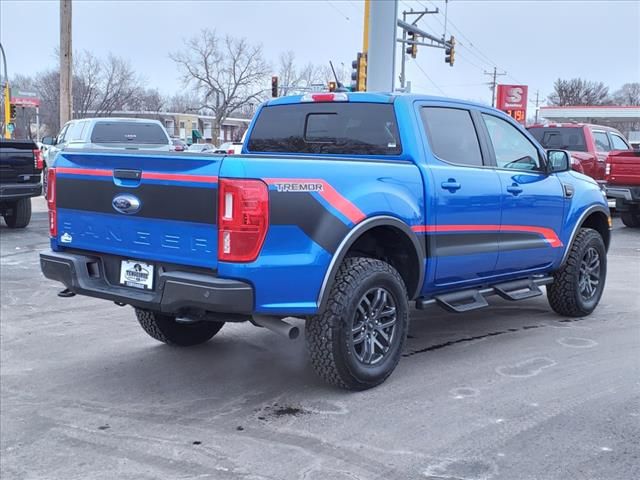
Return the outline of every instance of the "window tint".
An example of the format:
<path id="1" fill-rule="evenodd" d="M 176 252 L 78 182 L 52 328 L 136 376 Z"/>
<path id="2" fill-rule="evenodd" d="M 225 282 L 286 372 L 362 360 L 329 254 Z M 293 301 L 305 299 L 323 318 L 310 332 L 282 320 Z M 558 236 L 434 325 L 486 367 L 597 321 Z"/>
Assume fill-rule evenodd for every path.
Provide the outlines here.
<path id="1" fill-rule="evenodd" d="M 423 123 L 432 151 L 438 158 L 452 163 L 476 166 L 481 166 L 483 163 L 478 138 L 469 111 L 451 108 L 431 107 L 422 107 L 421 112 Z"/>
<path id="2" fill-rule="evenodd" d="M 163 144 L 168 145 L 169 141 L 164 131 L 161 126 L 155 123 L 125 122 L 112 122 L 107 121 L 95 123 L 91 138 L 92 143 L 120 143 L 143 144 Z"/>
<path id="3" fill-rule="evenodd" d="M 587 150 L 583 128 L 579 127 L 535 127 L 528 130 L 545 149 L 560 149 L 573 151 L 586 152 Z"/>
<path id="4" fill-rule="evenodd" d="M 534 145 L 527 139 L 525 135 L 507 121 L 491 115 L 486 114 L 482 114 L 483 118 L 488 130 L 495 154 L 498 168 L 505 168 L 521 170 L 540 170 L 541 168 L 538 151 Z"/>
<path id="5" fill-rule="evenodd" d="M 622 137 L 616 134 L 610 133 L 610 137 L 612 145 L 613 150 L 627 150 L 630 148 L 629 147 Z"/>
<path id="6" fill-rule="evenodd" d="M 593 132 L 595 144 L 596 146 L 596 150 L 600 152 L 607 152 L 611 150 L 606 132 L 597 131 L 599 132 Z"/>
<path id="7" fill-rule="evenodd" d="M 389 104 L 359 103 L 315 103 L 271 106 L 262 108 L 248 140 L 247 149 L 252 152 L 275 152 L 364 155 L 398 155 L 402 152 L 393 106 Z"/>

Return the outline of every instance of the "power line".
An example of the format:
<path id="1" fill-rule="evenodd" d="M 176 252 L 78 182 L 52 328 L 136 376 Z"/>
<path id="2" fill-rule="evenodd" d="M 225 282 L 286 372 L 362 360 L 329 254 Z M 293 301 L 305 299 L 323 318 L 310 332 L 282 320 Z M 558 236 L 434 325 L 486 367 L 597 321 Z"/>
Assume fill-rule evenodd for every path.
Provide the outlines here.
<path id="1" fill-rule="evenodd" d="M 337 8 L 337 6 L 333 4 L 330 0 L 325 0 L 327 4 L 328 4 L 336 11 L 348 21 L 350 22 L 351 20 L 349 16 L 344 13 L 344 12 Z"/>
<path id="2" fill-rule="evenodd" d="M 436 84 L 426 72 L 420 65 L 417 61 L 413 60 L 415 61 L 413 62 L 416 66 L 429 81 L 442 95 L 446 96 L 446 94 L 442 89 L 441 87 Z"/>

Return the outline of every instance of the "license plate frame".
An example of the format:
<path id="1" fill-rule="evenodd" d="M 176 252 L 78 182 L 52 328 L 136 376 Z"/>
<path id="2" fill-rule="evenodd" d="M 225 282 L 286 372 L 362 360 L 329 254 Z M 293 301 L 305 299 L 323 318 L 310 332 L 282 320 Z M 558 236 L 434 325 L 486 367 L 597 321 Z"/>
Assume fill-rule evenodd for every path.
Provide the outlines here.
<path id="1" fill-rule="evenodd" d="M 147 291 L 152 291 L 154 286 L 154 265 L 152 264 L 136 260 L 121 260 L 120 273 L 120 284 L 129 287 Z"/>

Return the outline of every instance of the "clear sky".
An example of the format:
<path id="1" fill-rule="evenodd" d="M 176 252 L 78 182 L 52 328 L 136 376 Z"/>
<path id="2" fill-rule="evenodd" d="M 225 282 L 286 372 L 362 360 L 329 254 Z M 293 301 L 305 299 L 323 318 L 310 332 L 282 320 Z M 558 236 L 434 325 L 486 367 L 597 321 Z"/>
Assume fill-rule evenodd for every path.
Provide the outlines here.
<path id="1" fill-rule="evenodd" d="M 605 82 L 613 91 L 625 82 L 640 81 L 640 0 L 613 1 L 535 1 L 515 0 L 491 1 L 449 0 L 447 35 L 455 34 L 459 44 L 454 68 L 444 63 L 444 51 L 432 48 L 420 48 L 417 59 L 408 61 L 407 78 L 412 81 L 413 91 L 490 102 L 491 94 L 486 83 L 490 78 L 482 73 L 496 66 L 509 74 L 498 79 L 503 83 L 529 84 L 530 100 L 538 89 L 542 98 L 548 95 L 556 78 L 582 77 Z M 320 64 L 331 60 L 348 65 L 362 47 L 363 2 L 356 0 L 259 1 L 95 0 L 73 0 L 73 50 L 88 50 L 101 57 L 110 52 L 128 59 L 147 84 L 166 94 L 177 92 L 182 88 L 178 73 L 167 54 L 180 48 L 183 40 L 204 27 L 214 28 L 221 34 L 240 36 L 263 45 L 266 58 L 275 66 L 280 51 L 293 50 L 300 65 L 309 61 Z M 0 0 L 0 38 L 8 58 L 9 74 L 31 74 L 56 65 L 54 52 L 59 40 L 59 0 Z M 440 37 L 443 32 L 445 2 L 441 0 L 399 1 L 399 11 L 439 7 L 441 14 L 425 16 L 418 25 Z"/>

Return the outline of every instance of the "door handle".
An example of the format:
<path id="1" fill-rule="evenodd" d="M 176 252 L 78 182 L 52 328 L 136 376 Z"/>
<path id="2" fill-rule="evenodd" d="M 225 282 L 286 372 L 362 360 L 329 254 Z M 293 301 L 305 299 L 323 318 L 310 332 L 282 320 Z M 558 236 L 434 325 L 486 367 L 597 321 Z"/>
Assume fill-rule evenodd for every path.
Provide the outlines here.
<path id="1" fill-rule="evenodd" d="M 514 183 L 506 188 L 506 190 L 514 195 L 517 195 L 523 192 L 523 189 L 518 184 Z"/>
<path id="2" fill-rule="evenodd" d="M 441 184 L 441 188 L 447 190 L 448 190 L 452 193 L 457 190 L 461 189 L 461 184 L 456 181 L 455 179 L 449 177 L 448 181 L 442 182 Z"/>

